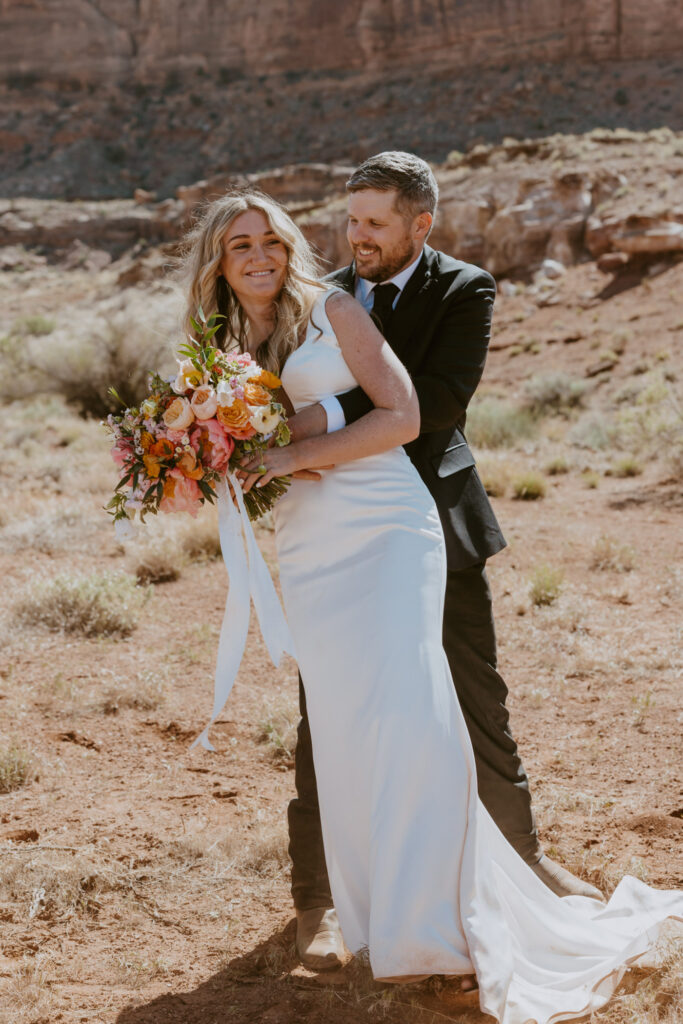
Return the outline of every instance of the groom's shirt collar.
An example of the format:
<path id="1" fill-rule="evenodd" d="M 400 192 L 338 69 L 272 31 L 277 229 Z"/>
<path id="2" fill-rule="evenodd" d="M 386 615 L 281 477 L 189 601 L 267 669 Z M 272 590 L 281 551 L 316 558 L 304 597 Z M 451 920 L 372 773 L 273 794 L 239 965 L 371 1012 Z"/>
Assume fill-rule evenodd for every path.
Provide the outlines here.
<path id="1" fill-rule="evenodd" d="M 381 282 L 382 284 L 391 283 L 395 285 L 399 290 L 394 300 L 393 307 L 394 309 L 403 290 L 416 269 L 423 255 L 423 250 L 421 250 L 418 256 L 412 263 L 386 282 Z M 373 291 L 376 285 L 376 282 L 371 282 L 356 275 L 355 284 L 355 297 L 369 312 L 372 308 L 373 302 Z"/>

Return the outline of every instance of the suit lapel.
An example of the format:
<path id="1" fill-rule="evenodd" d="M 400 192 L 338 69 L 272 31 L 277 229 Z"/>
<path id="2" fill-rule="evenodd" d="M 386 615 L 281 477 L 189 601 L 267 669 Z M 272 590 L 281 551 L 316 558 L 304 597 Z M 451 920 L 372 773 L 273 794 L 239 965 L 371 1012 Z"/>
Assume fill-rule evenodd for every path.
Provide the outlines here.
<path id="1" fill-rule="evenodd" d="M 329 275 L 337 285 L 352 295 L 355 295 L 355 264 L 353 261 L 350 265 L 338 271 L 333 275 Z"/>

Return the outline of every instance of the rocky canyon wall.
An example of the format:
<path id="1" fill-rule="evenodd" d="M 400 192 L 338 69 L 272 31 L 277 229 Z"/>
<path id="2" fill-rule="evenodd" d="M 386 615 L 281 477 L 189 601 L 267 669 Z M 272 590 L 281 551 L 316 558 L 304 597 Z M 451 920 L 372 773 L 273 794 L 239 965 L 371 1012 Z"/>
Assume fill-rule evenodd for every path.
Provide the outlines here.
<path id="1" fill-rule="evenodd" d="M 678 0 L 531 0 L 343 0 L 263 0 L 257 5 L 238 0 L 0 0 L 0 31 L 5 42 L 0 77 L 24 76 L 41 80 L 74 80 L 82 84 L 128 79 L 152 81 L 170 72 L 201 71 L 250 76 L 286 72 L 375 71 L 394 68 L 444 67 L 454 69 L 579 59 L 623 60 L 680 54 L 683 35 L 683 4 Z"/>
<path id="2" fill-rule="evenodd" d="M 258 4 L 244 0 L 0 0 L 0 195 L 92 199 L 130 196 L 137 187 L 169 198 L 178 186 L 218 175 L 253 172 L 295 163 L 356 163 L 380 149 L 408 149 L 436 162 L 481 143 L 589 131 L 595 127 L 647 131 L 664 127 L 683 129 L 683 0 L 481 0 L 263 0 Z"/>

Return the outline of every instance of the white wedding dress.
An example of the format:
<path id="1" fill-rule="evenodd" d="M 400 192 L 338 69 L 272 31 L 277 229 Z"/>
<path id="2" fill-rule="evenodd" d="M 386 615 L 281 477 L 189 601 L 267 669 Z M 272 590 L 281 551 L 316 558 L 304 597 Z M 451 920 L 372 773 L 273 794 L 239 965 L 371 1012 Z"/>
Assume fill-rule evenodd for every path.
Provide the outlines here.
<path id="1" fill-rule="evenodd" d="M 354 953 L 367 946 L 374 977 L 477 974 L 481 1008 L 504 1024 L 544 1023 L 585 1014 L 605 1004 L 629 964 L 654 943 L 661 923 L 669 917 L 683 918 L 683 893 L 655 891 L 634 878 L 624 878 L 607 905 L 582 897 L 559 898 L 550 892 L 508 844 L 478 799 L 473 752 L 441 642 L 446 563 L 442 530 L 434 503 L 402 447 L 325 470 L 321 482 L 295 481 L 274 512 L 283 598 L 306 692 L 327 863 L 333 897 L 346 944 Z M 356 386 L 324 309 L 329 291 L 317 300 L 305 341 L 288 359 L 281 376 L 295 409 Z"/>

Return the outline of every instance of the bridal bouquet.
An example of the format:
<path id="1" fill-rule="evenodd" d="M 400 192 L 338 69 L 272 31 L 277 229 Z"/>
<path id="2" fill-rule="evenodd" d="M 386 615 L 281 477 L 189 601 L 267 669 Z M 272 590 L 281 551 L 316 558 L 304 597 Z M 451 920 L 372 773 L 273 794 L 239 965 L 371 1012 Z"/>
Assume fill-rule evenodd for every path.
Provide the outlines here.
<path id="1" fill-rule="evenodd" d="M 200 309 L 199 320 L 190 321 L 197 336 L 179 350 L 177 375 L 167 381 L 154 372 L 149 376 L 149 394 L 138 407 L 126 408 L 121 414 L 108 416 L 106 425 L 113 437 L 112 457 L 123 474 L 106 509 L 113 517 L 118 536 L 125 536 L 136 513 L 142 523 L 148 513 L 183 511 L 196 515 L 202 503 L 216 500 L 216 482 L 250 453 L 265 450 L 272 441 L 281 446 L 291 439 L 283 409 L 273 392 L 282 385 L 277 376 L 261 368 L 248 354 L 227 354 L 212 346 L 211 339 L 219 327 L 217 314 L 207 320 Z M 261 488 L 253 488 L 243 497 L 250 519 L 256 519 L 268 511 L 289 486 L 289 477 L 275 478 Z"/>

